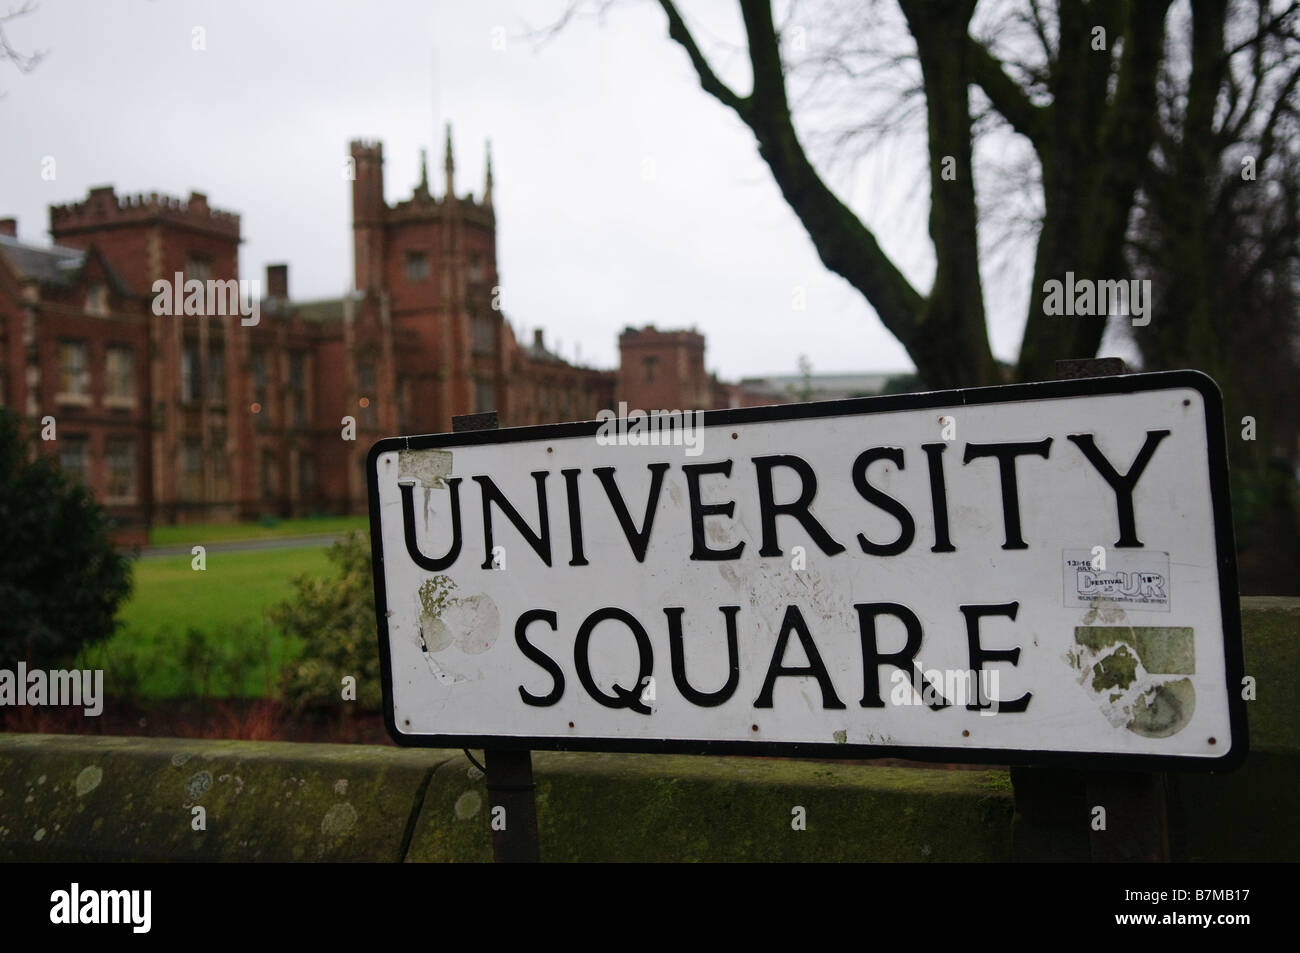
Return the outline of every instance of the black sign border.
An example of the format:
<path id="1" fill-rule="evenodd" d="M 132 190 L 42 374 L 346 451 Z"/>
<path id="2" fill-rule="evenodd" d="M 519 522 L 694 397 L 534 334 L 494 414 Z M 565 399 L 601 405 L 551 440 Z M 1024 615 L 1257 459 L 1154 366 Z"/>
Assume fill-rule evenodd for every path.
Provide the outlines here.
<path id="1" fill-rule="evenodd" d="M 380 439 L 370 449 L 366 461 L 374 592 L 379 640 L 385 726 L 396 745 L 407 747 L 766 756 L 861 760 L 892 758 L 929 762 L 999 765 L 1050 765 L 1108 770 L 1214 772 L 1235 770 L 1249 753 L 1246 704 L 1240 693 L 1244 672 L 1234 532 L 1232 527 L 1222 395 L 1213 379 L 1198 370 L 1180 370 L 814 402 L 707 411 L 701 413 L 705 427 L 991 404 L 1189 388 L 1199 392 L 1204 400 L 1207 450 L 1215 528 L 1231 740 L 1223 754 L 1215 757 L 1021 749 L 716 740 L 527 737 L 491 735 L 411 735 L 398 730 L 395 721 L 376 460 L 381 453 L 405 449 L 427 449 L 594 436 L 603 424 L 590 421 Z"/>

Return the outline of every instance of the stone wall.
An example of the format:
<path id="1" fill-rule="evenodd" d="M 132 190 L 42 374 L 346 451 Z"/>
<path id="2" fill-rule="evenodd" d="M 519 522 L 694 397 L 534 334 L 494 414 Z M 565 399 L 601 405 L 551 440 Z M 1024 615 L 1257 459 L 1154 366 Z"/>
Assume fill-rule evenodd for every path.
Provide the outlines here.
<path id="1" fill-rule="evenodd" d="M 29 734 L 0 736 L 0 860 L 483 861 L 491 859 L 488 797 L 483 778 L 460 751 L 333 745 Z M 534 752 L 541 857 L 553 861 L 851 861 L 1000 861 L 1020 859 L 1086 859 L 1088 813 L 1032 839 L 1012 836 L 1018 824 L 1009 772 L 1001 768 L 954 770 L 775 759 Z M 1300 669 L 1300 599 L 1243 598 L 1246 672 L 1256 679 L 1257 699 L 1249 704 L 1251 754 L 1241 769 L 1228 775 L 1182 774 L 1174 779 L 1171 817 L 1176 828 L 1175 859 L 1202 861 L 1294 861 L 1300 858 L 1300 813 L 1293 808 L 1300 775 L 1300 720 L 1293 680 Z M 803 808 L 806 830 L 792 827 L 796 807 Z M 195 806 L 203 809 L 204 830 L 196 830 Z"/>

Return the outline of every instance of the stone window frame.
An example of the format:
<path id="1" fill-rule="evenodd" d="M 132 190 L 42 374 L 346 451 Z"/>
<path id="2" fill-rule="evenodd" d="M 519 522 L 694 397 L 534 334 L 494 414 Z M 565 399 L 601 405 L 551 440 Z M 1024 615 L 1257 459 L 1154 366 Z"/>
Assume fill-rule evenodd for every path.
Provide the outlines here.
<path id="1" fill-rule="evenodd" d="M 203 459 L 202 440 L 196 435 L 185 435 L 180 442 L 178 460 L 180 468 L 180 480 L 182 499 L 189 501 L 201 500 L 203 495 Z"/>
<path id="2" fill-rule="evenodd" d="M 429 257 L 427 252 L 419 250 L 406 250 L 404 258 L 404 271 L 407 282 L 419 283 L 427 281 L 429 277 Z"/>
<path id="3" fill-rule="evenodd" d="M 90 481 L 91 447 L 91 439 L 89 434 L 82 433 L 64 434 L 58 438 L 57 445 L 58 460 L 61 470 L 74 478 L 77 482 L 88 486 Z M 76 469 L 69 469 L 65 462 L 65 455 L 74 448 L 79 449 L 81 460 L 80 467 Z"/>
<path id="4" fill-rule="evenodd" d="M 105 472 L 105 485 L 104 502 L 112 504 L 134 503 L 138 501 L 138 460 L 135 437 L 128 435 L 113 435 L 105 440 L 104 460 Z M 114 478 L 119 473 L 115 469 L 115 450 L 120 450 L 123 446 L 127 447 L 125 454 L 129 473 L 126 492 L 115 493 Z"/>
<path id="5" fill-rule="evenodd" d="M 87 287 L 85 305 L 85 313 L 90 316 L 97 317 L 109 317 L 109 298 L 107 285 L 102 282 L 94 282 Z"/>
<path id="6" fill-rule="evenodd" d="M 104 405 L 109 408 L 134 409 L 137 404 L 137 393 L 135 373 L 136 350 L 126 343 L 110 342 L 105 349 Z M 125 373 L 121 367 L 114 367 L 114 357 L 123 354 L 127 355 Z M 119 392 L 115 385 L 120 384 L 124 378 L 127 386 L 125 392 Z"/>
<path id="7" fill-rule="evenodd" d="M 57 391 L 55 397 L 57 403 L 84 406 L 88 406 L 92 403 L 91 360 L 91 346 L 89 341 L 83 338 L 59 338 L 56 346 L 57 368 Z M 65 356 L 79 351 L 82 356 L 82 366 L 75 372 L 80 382 L 79 388 L 74 390 L 66 389 L 68 370 Z"/>

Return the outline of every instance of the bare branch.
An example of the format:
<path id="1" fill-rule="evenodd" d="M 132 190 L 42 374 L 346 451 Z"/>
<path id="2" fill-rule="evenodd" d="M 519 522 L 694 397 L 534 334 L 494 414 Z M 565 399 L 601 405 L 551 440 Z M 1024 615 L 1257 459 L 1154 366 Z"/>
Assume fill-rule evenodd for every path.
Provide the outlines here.
<path id="1" fill-rule="evenodd" d="M 531 42 L 535 51 L 543 48 L 560 34 L 569 23 L 585 12 L 583 0 L 572 0 L 565 7 L 558 19 L 548 25 L 536 28 L 528 26 L 518 38 Z M 605 14 L 618 0 L 595 0 L 594 15 L 598 22 L 603 22 Z"/>
<path id="2" fill-rule="evenodd" d="M 0 15 L 0 61 L 9 60 L 23 73 L 30 72 L 46 55 L 44 51 L 39 51 L 29 54 L 25 54 L 13 47 L 5 33 L 3 24 L 34 12 L 37 8 L 35 3 L 31 0 L 27 0 L 22 6 Z"/>
<path id="3" fill-rule="evenodd" d="M 697 44 L 672 0 L 658 0 L 669 21 L 669 36 L 685 50 L 700 80 L 701 87 L 712 96 L 735 111 L 747 124 L 751 97 L 741 97 L 722 82 L 713 71 L 706 58 Z"/>
<path id="4" fill-rule="evenodd" d="M 1046 26 L 1038 0 L 1030 0 L 1030 12 L 1035 34 L 1039 40 L 1044 57 L 1050 66 L 1056 56 L 1048 35 Z"/>
<path id="5" fill-rule="evenodd" d="M 1036 144 L 1042 141 L 1047 110 L 1033 103 L 1022 88 L 1011 79 L 1004 70 L 1002 64 L 992 55 L 984 44 L 971 37 L 968 44 L 968 60 L 972 78 L 986 94 L 994 107 L 1014 129 Z"/>
<path id="6" fill-rule="evenodd" d="M 1260 154 L 1257 161 L 1262 164 L 1273 154 L 1275 146 L 1275 131 L 1280 118 L 1288 114 L 1294 114 L 1295 108 L 1292 97 L 1300 83 L 1300 67 L 1296 67 L 1291 73 L 1283 85 L 1259 136 Z"/>
<path id="7" fill-rule="evenodd" d="M 1261 26 L 1253 35 L 1235 46 L 1224 51 L 1223 57 L 1227 59 L 1248 48 L 1260 43 L 1265 37 L 1281 35 L 1285 32 L 1283 28 L 1300 13 L 1300 0 L 1294 0 L 1287 8 L 1275 16 L 1265 20 L 1261 17 Z"/>

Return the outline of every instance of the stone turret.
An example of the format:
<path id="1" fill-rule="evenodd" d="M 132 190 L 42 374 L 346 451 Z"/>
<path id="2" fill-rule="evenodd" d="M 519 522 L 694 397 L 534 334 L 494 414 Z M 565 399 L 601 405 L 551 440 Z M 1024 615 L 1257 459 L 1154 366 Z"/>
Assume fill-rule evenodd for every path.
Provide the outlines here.
<path id="1" fill-rule="evenodd" d="M 354 139 L 350 145 L 353 178 L 352 191 L 354 242 L 354 276 L 356 289 L 363 291 L 376 287 L 382 282 L 383 243 L 386 212 L 383 183 L 383 152 L 381 143 Z"/>

